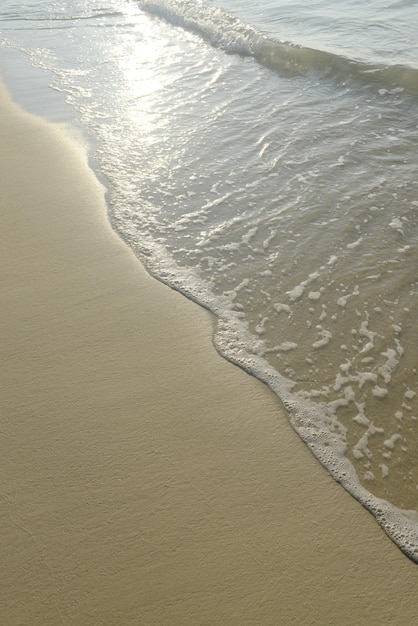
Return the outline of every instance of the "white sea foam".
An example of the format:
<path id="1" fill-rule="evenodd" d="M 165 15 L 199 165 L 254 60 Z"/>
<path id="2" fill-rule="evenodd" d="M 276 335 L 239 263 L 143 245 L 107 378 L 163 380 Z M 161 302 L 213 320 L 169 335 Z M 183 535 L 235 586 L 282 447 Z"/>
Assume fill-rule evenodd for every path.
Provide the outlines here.
<path id="1" fill-rule="evenodd" d="M 387 489 L 398 480 L 393 458 L 408 448 L 408 428 L 416 427 L 418 411 L 413 371 L 408 370 L 414 358 L 413 321 L 416 312 L 415 225 L 416 190 L 414 153 L 411 149 L 418 137 L 410 112 L 414 108 L 395 81 L 404 79 L 397 69 L 380 79 L 381 68 L 371 66 L 360 74 L 356 62 L 270 41 L 249 24 L 204 3 L 139 0 L 139 13 L 124 22 L 124 2 L 111 30 L 90 20 L 89 38 L 68 38 L 67 29 L 56 29 L 57 51 L 45 56 L 45 65 L 54 71 L 55 88 L 68 96 L 99 145 L 94 158 L 109 186 L 109 207 L 112 224 L 148 267 L 160 279 L 212 311 L 218 318 L 215 346 L 229 359 L 266 382 L 283 400 L 296 430 L 328 471 L 374 514 L 384 529 L 413 559 L 418 559 L 418 517 L 411 512 L 402 511 L 370 494 L 374 482 L 390 473 Z M 72 11 L 75 5 L 86 10 L 90 0 L 61 3 L 44 3 L 46 10 Z M 393 445 L 381 446 L 383 423 Z M 230 56 L 237 53 L 252 56 L 248 64 Z M 75 58 L 85 65 L 77 75 L 71 65 Z M 348 88 L 335 90 L 333 72 Z M 147 18 L 142 10 L 147 8 L 165 21 Z M 41 41 L 27 43 L 43 56 Z M 355 467 L 346 457 L 348 444 L 353 452 Z M 297 69 L 299 80 L 288 80 L 286 70 L 293 77 Z M 385 89 L 384 98 L 376 95 L 379 86 Z M 358 479 L 371 480 L 366 490 Z M 60 59 L 60 46 L 69 52 Z M 112 35 L 119 37 L 112 48 Z M 327 79 L 320 80 L 325 67 Z"/>
<path id="2" fill-rule="evenodd" d="M 394 349 L 388 348 L 389 349 L 381 354 L 387 358 L 386 362 L 381 366 L 377 370 L 384 380 L 386 384 L 390 383 L 392 378 L 392 374 L 395 370 L 400 360 L 396 358 L 396 353 Z"/>
<path id="3" fill-rule="evenodd" d="M 337 299 L 337 303 L 340 307 L 345 308 L 349 299 L 354 296 L 360 295 L 359 294 L 359 288 L 360 287 L 356 286 L 352 293 L 343 295 Z"/>
<path id="4" fill-rule="evenodd" d="M 298 347 L 297 343 L 288 341 L 284 342 L 276 347 L 275 350 L 282 352 L 287 352 L 293 350 L 294 350 Z"/>
<path id="5" fill-rule="evenodd" d="M 383 477 L 387 477 L 389 474 L 389 469 L 387 465 L 382 463 L 381 465 L 380 463 L 381 472 L 382 470 L 382 475 Z"/>
<path id="6" fill-rule="evenodd" d="M 348 244 L 346 246 L 347 249 L 354 249 L 360 246 L 363 241 L 363 237 L 361 237 L 355 241 Z"/>
<path id="7" fill-rule="evenodd" d="M 395 433 L 389 438 L 384 441 L 384 445 L 388 448 L 392 450 L 394 449 L 395 445 L 398 440 L 402 439 L 401 435 L 399 433 Z"/>
<path id="8" fill-rule="evenodd" d="M 358 459 L 365 457 L 370 458 L 373 456 L 368 446 L 369 440 L 370 437 L 378 432 L 380 434 L 384 432 L 384 429 L 377 427 L 374 424 L 370 423 L 369 424 L 366 431 L 357 443 L 353 448 L 353 456 Z"/>
<path id="9" fill-rule="evenodd" d="M 321 348 L 326 345 L 331 341 L 332 337 L 332 333 L 328 330 L 324 329 L 320 326 L 317 327 L 320 338 L 320 339 L 313 343 L 312 346 L 315 349 Z"/>
<path id="10" fill-rule="evenodd" d="M 319 300 L 321 296 L 321 292 L 319 291 L 315 291 L 317 292 L 309 292 L 308 297 L 309 299 L 314 300 Z"/>
<path id="11" fill-rule="evenodd" d="M 288 295 L 291 302 L 298 300 L 303 294 L 307 286 L 315 280 L 319 278 L 320 274 L 317 270 L 316 272 L 311 273 L 307 279 L 287 292 L 287 296 Z"/>
<path id="12" fill-rule="evenodd" d="M 257 226 L 252 228 L 245 234 L 242 237 L 242 242 L 248 245 L 255 236 L 258 230 Z"/>
<path id="13" fill-rule="evenodd" d="M 302 284 L 298 285 L 291 290 L 287 292 L 288 295 L 291 302 L 293 302 L 300 298 L 303 294 L 306 287 L 306 284 Z"/>
<path id="14" fill-rule="evenodd" d="M 369 340 L 360 351 L 362 353 L 366 353 L 373 349 L 374 345 L 374 340 L 376 336 L 376 332 L 369 330 L 368 325 L 368 320 L 364 320 L 361 324 L 359 334 L 365 337 Z"/>
<path id="15" fill-rule="evenodd" d="M 389 226 L 393 229 L 400 233 L 400 234 L 404 236 L 403 224 L 402 223 L 401 219 L 398 217 L 394 217 L 390 223 Z"/>
<path id="16" fill-rule="evenodd" d="M 288 305 L 281 303 L 275 303 L 273 306 L 277 313 L 285 312 L 290 315 L 291 313 L 291 309 Z"/>
<path id="17" fill-rule="evenodd" d="M 388 394 L 388 390 L 377 385 L 372 389 L 372 395 L 378 398 L 383 398 Z"/>

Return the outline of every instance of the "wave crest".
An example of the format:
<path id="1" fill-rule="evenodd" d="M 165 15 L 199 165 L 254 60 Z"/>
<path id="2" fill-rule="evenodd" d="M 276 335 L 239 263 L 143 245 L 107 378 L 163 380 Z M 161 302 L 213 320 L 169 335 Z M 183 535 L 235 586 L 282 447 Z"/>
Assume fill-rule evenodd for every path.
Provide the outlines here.
<path id="1" fill-rule="evenodd" d="M 251 57 L 263 66 L 289 76 L 297 76 L 316 72 L 343 82 L 353 81 L 364 84 L 371 84 L 394 88 L 399 87 L 418 92 L 418 69 L 400 65 L 391 66 L 366 63 L 328 52 L 270 38 L 219 8 L 203 6 L 192 1 L 164 0 L 138 0 L 139 8 L 174 25 L 197 35 L 212 45 L 228 54 L 235 54 L 245 57 Z"/>

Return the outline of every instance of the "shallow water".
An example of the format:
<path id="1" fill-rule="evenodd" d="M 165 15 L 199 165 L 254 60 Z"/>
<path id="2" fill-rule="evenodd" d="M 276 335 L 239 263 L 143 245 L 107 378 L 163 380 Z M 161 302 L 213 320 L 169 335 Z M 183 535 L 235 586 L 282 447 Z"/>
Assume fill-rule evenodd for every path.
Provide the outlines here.
<path id="1" fill-rule="evenodd" d="M 416 347 L 418 200 L 416 174 L 418 75 L 416 33 L 417 10 L 412 2 L 285 3 L 226 0 L 220 2 L 130 1 L 25 1 L 24 5 L 4 0 L 1 9 L 4 57 L 23 56 L 39 70 L 30 76 L 44 89 L 45 80 L 76 114 L 92 144 L 92 164 L 108 186 L 110 222 L 153 274 L 218 314 L 215 342 L 222 354 L 268 383 L 284 402 L 296 430 L 331 473 L 373 513 L 388 533 L 411 558 L 418 559 L 417 471 L 416 456 L 418 420 Z M 31 102 L 20 88 L 25 105 L 39 114 L 43 100 Z"/>

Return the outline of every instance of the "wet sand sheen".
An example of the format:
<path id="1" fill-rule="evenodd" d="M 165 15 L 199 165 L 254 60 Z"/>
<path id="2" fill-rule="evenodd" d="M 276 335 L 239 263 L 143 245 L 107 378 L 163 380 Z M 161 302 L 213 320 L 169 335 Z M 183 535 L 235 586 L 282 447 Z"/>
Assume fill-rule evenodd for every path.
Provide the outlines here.
<path id="1" fill-rule="evenodd" d="M 316 462 L 291 429 L 278 401 L 263 385 L 220 358 L 211 345 L 212 320 L 206 312 L 146 275 L 133 255 L 115 236 L 106 221 L 103 191 L 88 168 L 83 153 L 56 128 L 18 110 L 1 91 L 1 208 L 3 239 L 1 251 L 2 330 L 2 377 L 0 454 L 1 574 L 0 623 L 10 625 L 82 625 L 321 624 L 415 624 L 418 607 L 418 569 L 386 537 L 371 516 L 339 487 Z"/>

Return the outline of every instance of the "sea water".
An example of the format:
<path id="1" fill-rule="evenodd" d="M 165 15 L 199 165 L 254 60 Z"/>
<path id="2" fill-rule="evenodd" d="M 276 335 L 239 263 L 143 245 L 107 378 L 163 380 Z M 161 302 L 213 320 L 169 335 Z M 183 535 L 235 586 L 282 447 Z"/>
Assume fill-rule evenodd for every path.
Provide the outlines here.
<path id="1" fill-rule="evenodd" d="M 0 8 L 1 38 L 6 75 L 16 87 L 16 77 L 8 74 L 7 58 L 17 54 L 37 70 L 19 91 L 27 109 L 47 115 L 36 98 L 34 84 L 50 86 L 50 94 L 71 109 L 91 143 L 91 163 L 108 189 L 109 218 L 114 228 L 155 276 L 212 311 L 217 319 L 214 343 L 221 354 L 267 383 L 282 400 L 294 428 L 329 472 L 375 516 L 389 535 L 410 558 L 418 561 L 418 340 L 417 323 L 418 301 L 418 110 L 418 8 L 414 0 L 384 1 L 188 0 L 3 0 Z"/>

